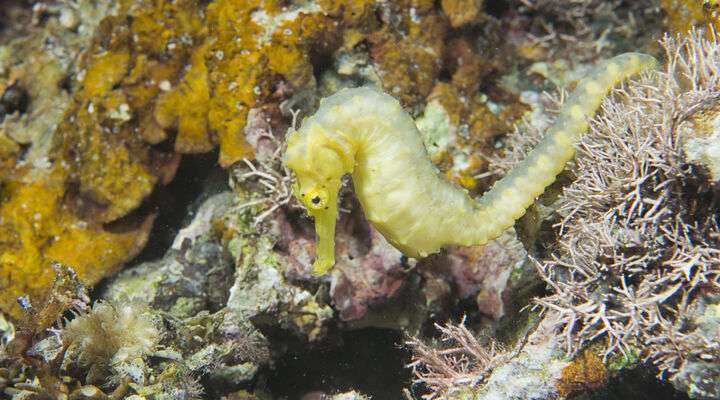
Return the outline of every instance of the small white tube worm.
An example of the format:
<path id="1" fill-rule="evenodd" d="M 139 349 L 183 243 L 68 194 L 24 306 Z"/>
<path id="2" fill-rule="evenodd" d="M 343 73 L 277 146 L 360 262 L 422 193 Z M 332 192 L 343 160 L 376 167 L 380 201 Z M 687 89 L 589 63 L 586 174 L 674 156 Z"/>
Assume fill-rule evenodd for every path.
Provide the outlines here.
<path id="1" fill-rule="evenodd" d="M 589 123 L 603 99 L 616 83 L 642 71 L 656 66 L 654 57 L 637 53 L 626 53 L 603 62 L 581 81 L 564 106 L 555 123 L 529 155 L 477 201 L 469 197 L 466 191 L 444 179 L 430 160 L 414 122 L 397 100 L 386 94 L 369 87 L 342 90 L 323 100 L 317 112 L 303 121 L 301 128 L 288 134 L 285 162 L 298 178 L 293 192 L 315 219 L 318 247 L 313 273 L 324 274 L 334 265 L 334 241 L 337 212 L 337 197 L 343 174 L 352 174 L 355 191 L 367 218 L 394 246 L 410 257 L 425 257 L 448 245 L 479 245 L 498 237 L 516 221 L 555 178 L 575 154 L 575 143 L 587 131 Z"/>

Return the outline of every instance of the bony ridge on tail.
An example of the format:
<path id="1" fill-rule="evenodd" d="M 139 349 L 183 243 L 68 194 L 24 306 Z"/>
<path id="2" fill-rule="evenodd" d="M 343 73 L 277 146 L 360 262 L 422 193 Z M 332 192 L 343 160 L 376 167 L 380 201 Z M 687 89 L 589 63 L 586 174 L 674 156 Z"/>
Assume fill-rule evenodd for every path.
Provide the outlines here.
<path id="1" fill-rule="evenodd" d="M 432 164 L 413 120 L 396 99 L 375 89 L 367 87 L 342 90 L 324 99 L 316 113 L 303 121 L 299 130 L 290 130 L 287 136 L 286 164 L 297 176 L 293 192 L 315 220 L 317 242 L 317 254 L 313 269 L 314 274 L 321 275 L 329 271 L 335 263 L 335 228 L 338 210 L 337 203 L 342 177 L 346 174 L 352 174 L 354 189 L 367 218 L 389 242 L 409 257 L 425 257 L 448 245 L 479 245 L 498 237 L 516 221 L 555 178 L 575 155 L 574 145 L 589 128 L 589 122 L 604 98 L 614 85 L 637 73 L 656 67 L 656 59 L 646 54 L 626 53 L 603 62 L 581 81 L 565 103 L 556 121 L 541 141 L 523 160 L 478 200 L 470 198 L 466 191 L 443 179 L 436 167 Z"/>

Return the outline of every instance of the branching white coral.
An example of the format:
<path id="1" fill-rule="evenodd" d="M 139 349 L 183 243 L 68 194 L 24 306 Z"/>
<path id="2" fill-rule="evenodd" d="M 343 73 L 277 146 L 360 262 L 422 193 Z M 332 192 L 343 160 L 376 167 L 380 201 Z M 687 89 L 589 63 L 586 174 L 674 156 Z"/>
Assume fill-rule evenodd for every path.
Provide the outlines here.
<path id="1" fill-rule="evenodd" d="M 499 362 L 504 354 L 501 346 L 493 340 L 486 344 L 482 344 L 471 331 L 466 328 L 463 320 L 457 325 L 450 323 L 444 325 L 434 324 L 441 334 L 439 346 L 431 346 L 416 338 L 410 338 L 406 343 L 414 353 L 411 363 L 407 367 L 412 368 L 414 378 L 412 382 L 425 385 L 432 391 L 423 397 L 427 399 L 444 398 L 464 386 L 474 385 L 483 380 L 486 376 Z"/>
<path id="2" fill-rule="evenodd" d="M 688 360 L 699 359 L 720 364 L 719 335 L 712 337 L 698 333 L 685 319 L 686 312 L 699 293 L 720 291 L 720 233 L 717 204 L 712 201 L 715 192 L 702 168 L 688 163 L 682 145 L 693 133 L 693 120 L 717 115 L 720 96 L 720 46 L 714 35 L 693 30 L 687 37 L 666 37 L 662 43 L 666 52 L 665 70 L 652 72 L 618 90 L 603 103 L 601 115 L 593 121 L 590 132 L 580 143 L 573 171 L 577 177 L 565 190 L 559 201 L 559 242 L 551 257 L 538 263 L 538 271 L 554 293 L 537 301 L 546 311 L 560 315 L 558 327 L 565 339 L 568 351 L 574 352 L 590 341 L 601 339 L 606 343 L 606 356 L 638 346 L 665 373 L 673 377 Z"/>
<path id="3" fill-rule="evenodd" d="M 259 136 L 270 141 L 276 149 L 269 157 L 253 162 L 246 159 L 242 160 L 244 165 L 235 169 L 234 174 L 235 181 L 241 182 L 255 181 L 261 187 L 260 196 L 245 202 L 239 205 L 240 209 L 256 206 L 265 206 L 264 210 L 254 218 L 254 225 L 256 226 L 279 209 L 293 201 L 292 190 L 294 178 L 287 168 L 282 164 L 282 155 L 284 151 L 284 145 L 270 133 L 264 133 Z"/>

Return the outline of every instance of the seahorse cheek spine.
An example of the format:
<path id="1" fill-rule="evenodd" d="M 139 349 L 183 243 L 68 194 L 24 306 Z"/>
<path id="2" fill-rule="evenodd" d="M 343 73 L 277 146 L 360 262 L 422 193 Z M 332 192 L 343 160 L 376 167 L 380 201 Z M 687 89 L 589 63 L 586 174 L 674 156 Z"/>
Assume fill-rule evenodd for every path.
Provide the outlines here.
<path id="1" fill-rule="evenodd" d="M 574 143 L 588 130 L 588 121 L 613 85 L 645 69 L 653 68 L 656 62 L 651 56 L 628 52 L 602 64 L 578 84 L 577 88 L 567 101 L 556 122 L 536 148 L 477 202 L 471 199 L 464 190 L 444 180 L 430 161 L 414 122 L 393 97 L 370 88 L 345 89 L 325 99 L 316 114 L 305 121 L 299 131 L 289 139 L 286 162 L 301 183 L 294 194 L 309 207 L 302 194 L 328 182 L 339 182 L 343 174 L 352 172 L 355 191 L 369 221 L 394 245 L 410 257 L 423 257 L 451 244 L 469 245 L 482 244 L 498 236 L 512 224 L 555 178 L 574 155 Z M 330 207 L 327 212 L 311 211 L 316 220 L 318 251 L 314 272 L 320 274 L 326 272 L 334 263 L 334 232 L 337 209 Z M 330 157 L 328 151 L 337 153 Z M 333 192 L 333 202 L 338 192 Z"/>

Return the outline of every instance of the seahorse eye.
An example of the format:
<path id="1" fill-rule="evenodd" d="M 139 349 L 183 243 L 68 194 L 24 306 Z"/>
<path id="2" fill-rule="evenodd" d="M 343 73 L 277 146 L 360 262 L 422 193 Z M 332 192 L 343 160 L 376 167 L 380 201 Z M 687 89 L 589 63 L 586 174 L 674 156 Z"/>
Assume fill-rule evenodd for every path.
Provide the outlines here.
<path id="1" fill-rule="evenodd" d="M 309 204 L 306 204 L 309 209 L 316 210 L 321 210 L 326 208 L 328 199 L 328 195 L 327 191 L 323 188 L 318 188 L 316 187 L 311 189 L 306 193 L 307 197 L 305 197 L 310 199 Z"/>

